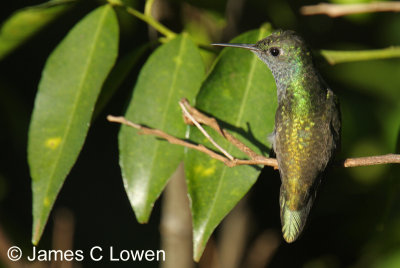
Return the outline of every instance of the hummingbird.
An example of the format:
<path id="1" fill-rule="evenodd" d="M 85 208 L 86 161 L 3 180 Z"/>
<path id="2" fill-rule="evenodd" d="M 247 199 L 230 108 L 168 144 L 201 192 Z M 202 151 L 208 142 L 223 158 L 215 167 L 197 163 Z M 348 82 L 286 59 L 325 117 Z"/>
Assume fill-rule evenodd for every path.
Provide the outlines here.
<path id="1" fill-rule="evenodd" d="M 302 37 L 293 31 L 285 31 L 279 30 L 254 44 L 240 44 L 222 43 L 212 44 L 217 46 L 243 48 L 252 51 L 267 65 L 274 77 L 277 89 L 278 106 L 276 112 L 274 130 L 270 136 L 270 140 L 277 159 L 281 182 L 279 202 L 283 237 L 287 243 L 294 242 L 302 232 L 305 225 L 324 171 L 332 160 L 335 151 L 339 146 L 340 142 L 341 122 L 338 99 L 322 78 L 316 68 L 309 48 Z"/>

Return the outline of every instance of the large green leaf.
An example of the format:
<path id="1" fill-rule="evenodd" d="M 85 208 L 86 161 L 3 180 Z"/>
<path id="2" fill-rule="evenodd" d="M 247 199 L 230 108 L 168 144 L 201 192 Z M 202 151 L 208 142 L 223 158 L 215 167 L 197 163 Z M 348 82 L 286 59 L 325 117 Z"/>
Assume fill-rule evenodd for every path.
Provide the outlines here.
<path id="1" fill-rule="evenodd" d="M 33 226 L 32 241 L 35 245 L 39 240 L 56 197 L 66 177 L 76 160 L 83 145 L 87 133 L 95 103 L 103 83 L 116 60 L 118 48 L 118 21 L 111 6 L 103 6 L 90 13 L 74 27 L 52 53 L 46 63 L 39 86 L 29 131 L 28 152 L 28 158 L 32 180 L 33 204 Z"/>
<path id="2" fill-rule="evenodd" d="M 178 104 L 179 100 L 184 97 L 193 100 L 198 92 L 204 75 L 204 66 L 197 47 L 193 43 L 187 35 L 181 35 L 168 43 L 161 46 L 151 55 L 142 69 L 135 87 L 132 99 L 125 116 L 133 122 L 160 129 L 177 137 L 184 138 L 188 127 L 183 123 L 181 110 Z M 161 193 L 169 178 L 183 158 L 184 152 L 183 148 L 155 138 L 151 136 L 139 136 L 137 130 L 123 126 L 119 136 L 120 160 L 124 184 L 128 196 L 137 218 L 140 223 L 147 222 L 154 203 Z"/>
<path id="3" fill-rule="evenodd" d="M 50 1 L 44 4 L 25 8 L 17 11 L 8 18 L 2 25 L 0 29 L 0 59 L 1 59 L 42 29 L 70 7 L 73 1 L 69 0 L 57 0 L 53 1 Z"/>
<path id="4" fill-rule="evenodd" d="M 244 142 L 256 152 L 265 154 L 268 150 L 266 146 L 267 135 L 273 131 L 274 117 L 276 106 L 276 87 L 272 75 L 267 67 L 254 55 L 249 51 L 237 48 L 225 48 L 222 52 L 212 71 L 202 86 L 196 105 L 199 109 L 207 112 L 221 121 L 224 127 L 231 131 L 235 136 Z M 231 168 L 197 151 L 189 150 L 185 162 L 188 189 L 192 205 L 194 257 L 198 261 L 212 232 L 226 215 L 244 195 L 256 181 L 262 167 L 252 166 L 242 166 Z M 267 29 L 262 28 L 243 34 L 232 41 L 236 43 L 253 43 L 263 38 L 270 33 Z M 217 143 L 238 158 L 247 158 L 243 154 L 215 134 Z M 197 129 L 191 128 L 190 139 L 213 148 Z M 211 129 L 206 128 L 209 133 L 215 133 Z"/>

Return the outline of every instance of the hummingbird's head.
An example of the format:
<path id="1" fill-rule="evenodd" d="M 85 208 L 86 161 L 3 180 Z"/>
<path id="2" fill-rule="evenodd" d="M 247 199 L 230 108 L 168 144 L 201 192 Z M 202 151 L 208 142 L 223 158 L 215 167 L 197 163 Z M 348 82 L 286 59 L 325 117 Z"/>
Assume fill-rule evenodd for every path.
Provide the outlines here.
<path id="1" fill-rule="evenodd" d="M 275 32 L 274 32 L 266 38 L 259 41 L 254 45 L 254 49 L 251 49 L 260 59 L 268 65 L 274 75 L 283 72 L 295 72 L 305 67 L 306 63 L 312 65 L 311 52 L 301 37 L 293 31 L 284 31 L 280 30 Z"/>
<path id="2" fill-rule="evenodd" d="M 275 79 L 278 90 L 278 97 L 281 96 L 288 84 L 294 81 L 297 81 L 304 78 L 305 74 L 315 72 L 314 65 L 312 59 L 311 52 L 302 38 L 293 31 L 285 31 L 279 30 L 274 32 L 270 35 L 254 44 L 242 44 L 222 43 L 212 44 L 217 46 L 243 48 L 251 51 L 257 55 L 270 69 Z"/>
<path id="3" fill-rule="evenodd" d="M 212 44 L 218 46 L 243 48 L 250 50 L 256 54 L 269 68 L 273 74 L 276 80 L 287 79 L 313 66 L 313 64 L 310 50 L 300 36 L 293 31 L 287 30 L 285 31 L 279 30 L 274 32 L 270 35 L 254 44 L 238 44 L 224 43 Z"/>

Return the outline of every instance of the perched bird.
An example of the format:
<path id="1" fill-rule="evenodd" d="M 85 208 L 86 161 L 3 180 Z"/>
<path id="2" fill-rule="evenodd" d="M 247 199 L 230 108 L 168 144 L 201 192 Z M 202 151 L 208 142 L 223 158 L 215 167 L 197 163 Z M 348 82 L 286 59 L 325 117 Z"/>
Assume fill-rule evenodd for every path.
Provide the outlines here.
<path id="1" fill-rule="evenodd" d="M 333 157 L 335 149 L 339 146 L 341 123 L 339 107 L 337 98 L 320 76 L 314 64 L 310 50 L 300 36 L 292 31 L 276 31 L 266 38 L 259 41 L 255 44 L 214 44 L 212 45 L 235 47 L 251 50 L 268 66 L 274 77 L 277 86 L 278 106 L 275 116 L 275 127 L 271 138 L 273 147 L 278 163 L 281 180 L 280 197 L 280 213 L 283 237 L 289 243 L 295 241 L 301 233 L 304 227 L 315 197 L 318 186 L 325 169 Z"/>

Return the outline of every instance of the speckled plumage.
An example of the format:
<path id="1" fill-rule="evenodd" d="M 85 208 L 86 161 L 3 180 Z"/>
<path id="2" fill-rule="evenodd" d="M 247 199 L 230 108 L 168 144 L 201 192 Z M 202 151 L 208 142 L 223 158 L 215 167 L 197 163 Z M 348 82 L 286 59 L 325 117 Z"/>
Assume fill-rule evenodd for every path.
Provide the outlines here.
<path id="1" fill-rule="evenodd" d="M 277 31 L 254 45 L 240 44 L 216 44 L 227 46 L 241 47 L 253 51 L 263 62 L 267 64 L 275 79 L 277 87 L 278 105 L 275 117 L 275 128 L 273 136 L 273 148 L 276 154 L 282 183 L 280 193 L 281 218 L 283 237 L 289 243 L 295 241 L 302 232 L 312 205 L 321 176 L 333 156 L 334 152 L 340 141 L 340 116 L 338 104 L 336 97 L 319 75 L 314 65 L 310 51 L 301 37 L 292 31 Z"/>

